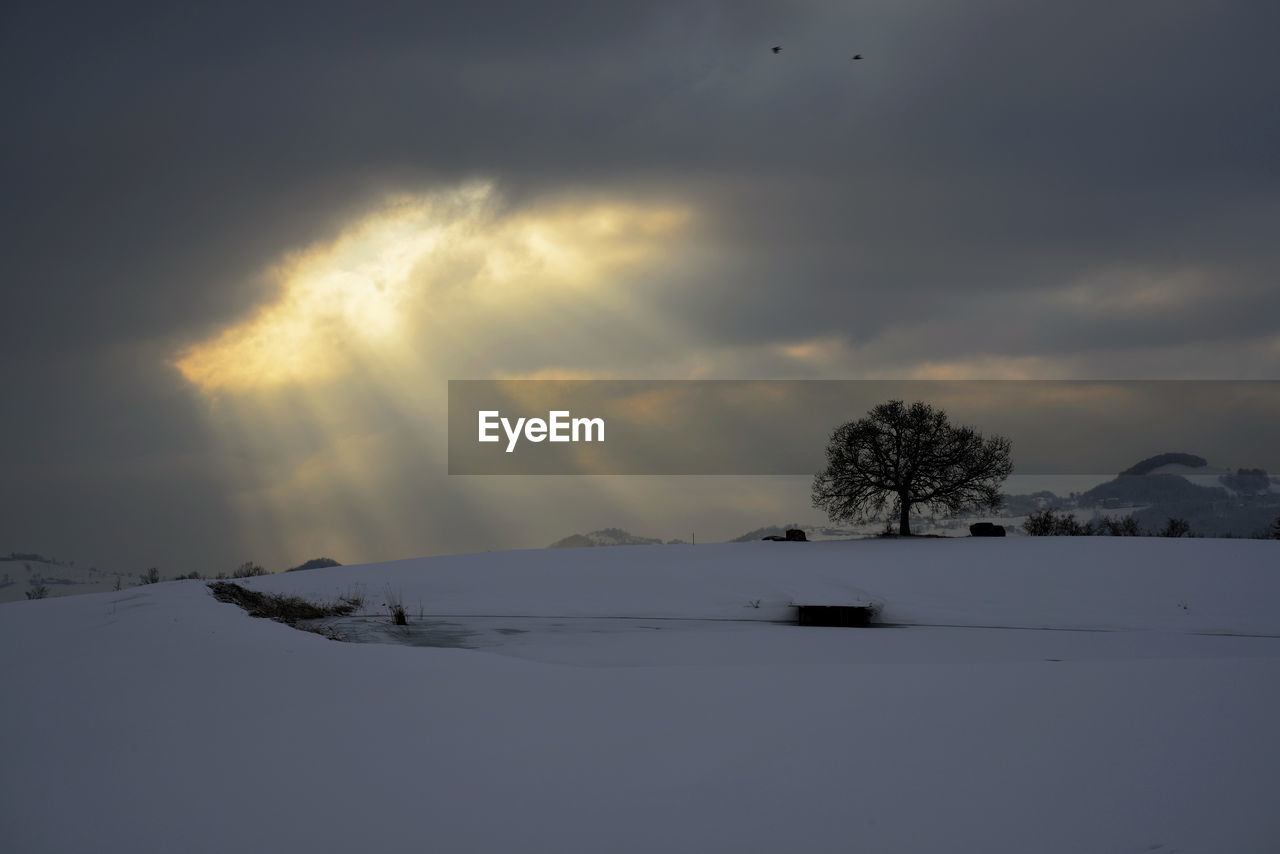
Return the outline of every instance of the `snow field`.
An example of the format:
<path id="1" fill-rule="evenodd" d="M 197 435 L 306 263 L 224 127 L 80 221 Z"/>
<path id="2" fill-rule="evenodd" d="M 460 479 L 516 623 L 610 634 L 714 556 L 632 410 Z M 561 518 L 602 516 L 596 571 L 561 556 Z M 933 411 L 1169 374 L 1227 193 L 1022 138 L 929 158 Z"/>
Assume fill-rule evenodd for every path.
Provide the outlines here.
<path id="1" fill-rule="evenodd" d="M 1273 713 L 1280 700 L 1280 639 L 1199 633 L 1280 634 L 1280 548 L 1260 541 L 942 540 L 650 547 L 486 554 L 318 570 L 247 580 L 250 586 L 324 599 L 361 583 L 374 611 L 386 584 L 434 613 L 782 619 L 788 597 L 866 593 L 885 600 L 886 615 L 903 622 L 1115 630 L 1053 631 L 981 628 L 815 629 L 761 622 L 667 623 L 652 631 L 536 637 L 490 651 L 339 643 L 260 619 L 212 599 L 202 582 L 166 583 L 128 591 L 1 605 L 0 823 L 7 852 L 346 851 L 390 848 L 455 852 L 765 852 L 799 850 L 925 852 L 1274 852 L 1280 845 L 1273 781 L 1280 754 Z"/>

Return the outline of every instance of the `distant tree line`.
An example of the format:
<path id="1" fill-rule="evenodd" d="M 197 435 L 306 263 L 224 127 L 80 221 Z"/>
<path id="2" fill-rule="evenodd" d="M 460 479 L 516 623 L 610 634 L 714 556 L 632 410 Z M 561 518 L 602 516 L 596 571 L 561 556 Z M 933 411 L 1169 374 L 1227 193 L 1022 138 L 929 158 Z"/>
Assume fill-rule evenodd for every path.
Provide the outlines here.
<path id="1" fill-rule="evenodd" d="M 1173 538 L 1202 536 L 1192 532 L 1190 524 L 1186 519 L 1170 517 L 1160 529 L 1144 529 L 1133 514 L 1114 518 L 1103 517 L 1081 522 L 1069 513 L 1059 511 L 1055 508 L 1046 508 L 1030 514 L 1022 527 L 1025 533 L 1032 536 L 1156 536 Z M 1277 517 L 1268 528 L 1255 534 L 1255 538 L 1280 539 L 1280 517 Z"/>
<path id="2" fill-rule="evenodd" d="M 1266 471 L 1260 468 L 1248 469 L 1240 468 L 1233 474 L 1220 475 L 1219 480 L 1223 485 L 1244 496 L 1257 496 L 1269 493 L 1271 485 L 1271 479 Z"/>

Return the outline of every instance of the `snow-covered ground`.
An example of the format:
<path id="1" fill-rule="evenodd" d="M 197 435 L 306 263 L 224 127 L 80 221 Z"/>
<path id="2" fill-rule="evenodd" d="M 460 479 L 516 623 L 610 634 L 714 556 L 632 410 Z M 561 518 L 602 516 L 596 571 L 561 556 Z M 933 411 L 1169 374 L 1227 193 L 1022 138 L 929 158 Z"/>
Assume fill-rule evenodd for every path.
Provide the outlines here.
<path id="1" fill-rule="evenodd" d="M 1280 761 L 1280 542 L 1127 538 L 1004 538 L 666 546 L 492 553 L 314 570 L 246 580 L 247 587 L 326 599 L 363 589 L 372 614 L 388 589 L 402 598 L 413 620 L 446 619 L 473 630 L 474 650 L 340 642 L 247 616 L 195 580 L 0 606 L 0 847 L 9 852 L 333 851 L 424 850 L 451 852 L 770 852 L 795 850 L 913 852 L 1276 852 L 1280 847 L 1274 780 Z M 827 629 L 782 625 L 792 603 L 869 597 L 882 600 L 889 629 Z"/>

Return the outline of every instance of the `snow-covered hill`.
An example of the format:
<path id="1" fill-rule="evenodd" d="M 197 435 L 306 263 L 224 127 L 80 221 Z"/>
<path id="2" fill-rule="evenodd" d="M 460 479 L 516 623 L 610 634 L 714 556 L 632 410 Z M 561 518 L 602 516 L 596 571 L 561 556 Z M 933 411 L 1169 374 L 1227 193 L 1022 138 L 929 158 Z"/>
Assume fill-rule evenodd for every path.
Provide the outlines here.
<path id="1" fill-rule="evenodd" d="M 249 578 L 245 586 L 326 600 L 364 590 L 368 614 L 381 612 L 385 592 L 401 598 L 413 614 L 505 616 L 512 644 L 453 649 L 341 643 L 257 618 L 213 599 L 202 581 L 163 583 L 126 591 L 1 605 L 0 814 L 6 852 L 439 850 L 453 852 L 770 852 L 796 850 L 926 852 L 1275 852 L 1280 846 L 1272 783 L 1280 752 L 1273 726 L 1280 686 L 1280 542 L 1122 538 L 967 538 L 528 551 L 424 559 Z M 894 629 L 827 629 L 783 625 L 791 603 L 867 595 L 883 600 Z"/>
<path id="2" fill-rule="evenodd" d="M 662 544 L 662 539 L 637 536 L 618 528 L 606 528 L 586 534 L 574 534 L 561 539 L 551 544 L 548 548 L 579 548 L 586 547 L 634 545 L 653 545 Z"/>
<path id="3" fill-rule="evenodd" d="M 127 576 L 117 572 L 100 570 L 96 567 L 58 561 L 36 554 L 11 553 L 7 556 L 0 556 L 0 603 L 28 599 L 28 593 L 43 588 L 44 596 L 62 596 L 110 591 L 119 586 L 123 587 L 138 583 L 137 575 Z"/>

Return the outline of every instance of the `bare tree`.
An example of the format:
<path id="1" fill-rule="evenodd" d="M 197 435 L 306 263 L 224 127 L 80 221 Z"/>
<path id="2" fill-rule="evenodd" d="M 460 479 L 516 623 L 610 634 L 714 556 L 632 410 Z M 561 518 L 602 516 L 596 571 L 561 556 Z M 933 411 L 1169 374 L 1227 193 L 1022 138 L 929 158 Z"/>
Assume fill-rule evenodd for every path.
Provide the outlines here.
<path id="1" fill-rule="evenodd" d="M 251 561 L 248 561 L 241 564 L 232 574 L 232 578 L 239 579 L 267 575 L 266 570 L 261 566 Z"/>
<path id="2" fill-rule="evenodd" d="M 1012 470 L 1010 441 L 1000 435 L 985 439 L 972 428 L 952 426 L 945 413 L 919 401 L 909 406 L 895 400 L 874 407 L 867 417 L 841 425 L 833 433 L 827 448 L 827 468 L 814 477 L 812 492 L 814 506 L 826 511 L 832 521 L 864 521 L 878 516 L 889 506 L 898 517 L 900 535 L 910 535 L 909 518 L 912 507 L 928 507 L 936 512 L 955 513 L 965 509 L 997 508 L 1002 503 L 999 487 Z"/>

